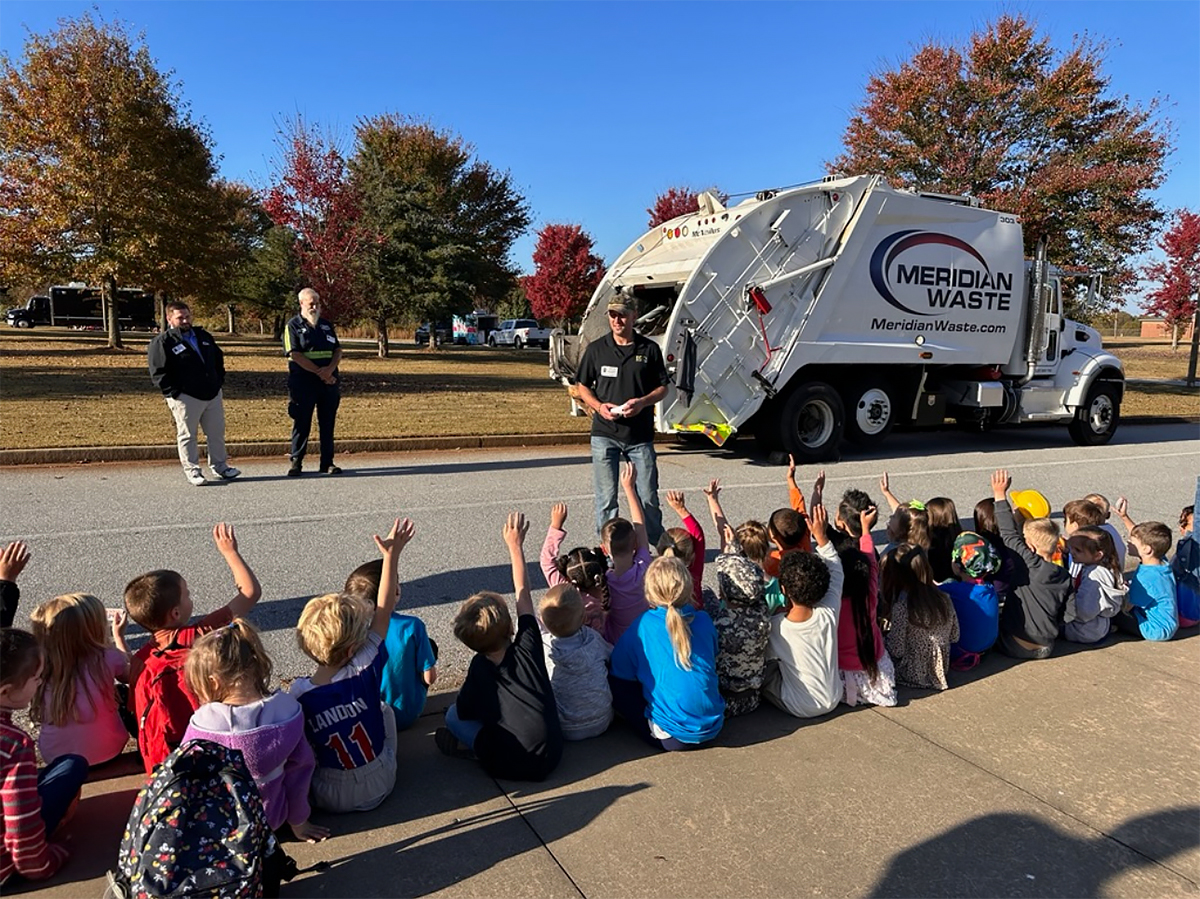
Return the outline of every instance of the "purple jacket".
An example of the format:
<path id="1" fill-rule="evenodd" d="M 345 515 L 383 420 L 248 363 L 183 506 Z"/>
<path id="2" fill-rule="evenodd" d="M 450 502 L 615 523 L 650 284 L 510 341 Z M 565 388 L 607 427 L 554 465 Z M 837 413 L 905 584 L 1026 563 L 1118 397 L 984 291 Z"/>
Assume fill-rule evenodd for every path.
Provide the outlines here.
<path id="1" fill-rule="evenodd" d="M 305 736 L 303 711 L 298 701 L 289 694 L 280 692 L 247 706 L 232 706 L 219 702 L 204 704 L 195 712 L 183 737 L 184 741 L 195 739 L 209 740 L 229 748 L 240 750 L 261 794 L 269 826 L 274 830 L 286 823 L 299 824 L 308 820 L 310 813 L 308 794 L 316 760 Z"/>

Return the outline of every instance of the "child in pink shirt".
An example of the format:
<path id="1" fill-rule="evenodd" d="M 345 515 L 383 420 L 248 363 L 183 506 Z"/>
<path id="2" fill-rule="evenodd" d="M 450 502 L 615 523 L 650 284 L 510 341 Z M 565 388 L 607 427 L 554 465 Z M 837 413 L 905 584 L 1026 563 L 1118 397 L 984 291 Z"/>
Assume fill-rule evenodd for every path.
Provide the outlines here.
<path id="1" fill-rule="evenodd" d="M 666 529 L 656 547 L 659 556 L 674 556 L 680 558 L 688 568 L 692 579 L 693 589 L 693 606 L 698 610 L 703 608 L 702 585 L 706 549 L 704 532 L 698 522 L 686 507 L 684 493 L 680 491 L 668 491 L 667 502 L 680 517 L 683 527 Z"/>

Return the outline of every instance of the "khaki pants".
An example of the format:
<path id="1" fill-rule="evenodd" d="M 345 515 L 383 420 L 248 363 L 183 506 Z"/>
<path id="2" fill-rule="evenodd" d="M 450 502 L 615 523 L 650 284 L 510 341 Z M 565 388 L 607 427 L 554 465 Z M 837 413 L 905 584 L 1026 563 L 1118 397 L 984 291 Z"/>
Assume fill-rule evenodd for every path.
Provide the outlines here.
<path id="1" fill-rule="evenodd" d="M 186 472 L 199 471 L 198 433 L 200 428 L 204 430 L 210 467 L 219 474 L 227 468 L 227 456 L 225 444 L 225 418 L 223 408 L 223 392 L 219 391 L 213 399 L 204 401 L 183 393 L 177 398 L 166 397 L 166 401 L 176 423 L 179 459 Z"/>

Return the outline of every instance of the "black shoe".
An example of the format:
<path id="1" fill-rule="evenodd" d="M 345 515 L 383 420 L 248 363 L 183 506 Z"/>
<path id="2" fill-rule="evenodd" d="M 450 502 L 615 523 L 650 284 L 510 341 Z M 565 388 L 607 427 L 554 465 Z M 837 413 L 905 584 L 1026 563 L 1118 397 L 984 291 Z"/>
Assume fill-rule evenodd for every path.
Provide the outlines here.
<path id="1" fill-rule="evenodd" d="M 302 463 L 298 461 L 292 463 L 287 473 L 288 477 L 299 477 L 302 473 Z"/>
<path id="2" fill-rule="evenodd" d="M 449 729 L 445 727 L 439 727 L 435 732 L 435 743 L 441 752 L 455 758 L 472 758 L 473 754 L 470 749 L 463 746 Z"/>
<path id="3" fill-rule="evenodd" d="M 332 464 L 328 466 L 321 466 L 319 470 L 321 474 L 336 475 L 342 473 L 342 468 Z"/>

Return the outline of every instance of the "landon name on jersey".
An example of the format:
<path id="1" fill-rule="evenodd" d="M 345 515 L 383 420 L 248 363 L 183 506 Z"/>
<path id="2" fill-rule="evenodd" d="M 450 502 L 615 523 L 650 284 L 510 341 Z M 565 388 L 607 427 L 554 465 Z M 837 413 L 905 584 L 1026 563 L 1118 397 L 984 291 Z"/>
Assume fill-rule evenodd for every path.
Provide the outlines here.
<path id="1" fill-rule="evenodd" d="M 298 699 L 304 709 L 306 734 L 316 753 L 318 765 L 325 768 L 348 770 L 360 767 L 374 760 L 384 746 L 385 734 L 380 698 L 381 678 L 387 656 L 384 647 L 380 645 L 373 660 L 354 675 L 315 687 L 300 694 Z M 361 651 L 351 664 L 361 659 Z"/>

